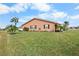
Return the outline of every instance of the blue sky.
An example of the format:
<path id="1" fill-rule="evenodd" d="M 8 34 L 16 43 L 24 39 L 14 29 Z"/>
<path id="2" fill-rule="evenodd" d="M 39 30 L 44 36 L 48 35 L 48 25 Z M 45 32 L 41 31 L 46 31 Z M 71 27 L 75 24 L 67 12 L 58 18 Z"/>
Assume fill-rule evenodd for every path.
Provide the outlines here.
<path id="1" fill-rule="evenodd" d="M 11 24 L 10 21 L 11 18 L 14 17 L 18 17 L 19 18 L 19 22 L 17 26 L 20 26 L 24 23 L 32 19 L 33 18 L 40 18 L 48 20 L 57 22 L 62 23 L 65 21 L 69 21 L 70 25 L 68 26 L 79 26 L 79 4 L 77 3 L 28 3 L 24 4 L 20 3 L 1 3 L 0 6 L 0 28 L 3 28 L 8 25 Z"/>

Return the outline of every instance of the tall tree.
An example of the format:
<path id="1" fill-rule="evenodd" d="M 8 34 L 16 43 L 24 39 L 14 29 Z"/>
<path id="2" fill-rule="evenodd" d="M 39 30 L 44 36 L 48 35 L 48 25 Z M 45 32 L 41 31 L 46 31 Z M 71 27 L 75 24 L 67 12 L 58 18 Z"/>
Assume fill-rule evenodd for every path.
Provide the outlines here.
<path id="1" fill-rule="evenodd" d="M 66 21 L 64 23 L 64 31 L 69 29 L 68 28 L 69 23 L 70 22 Z"/>
<path id="2" fill-rule="evenodd" d="M 6 28 L 9 29 L 7 31 L 12 33 L 17 32 L 15 31 L 19 29 L 16 27 L 16 26 L 18 22 L 19 19 L 15 17 L 13 17 L 10 22 L 14 23 L 14 25 L 10 25 Z"/>
<path id="3" fill-rule="evenodd" d="M 15 25 L 16 26 L 18 22 L 19 19 L 17 17 L 13 17 L 10 22 L 13 22 Z"/>

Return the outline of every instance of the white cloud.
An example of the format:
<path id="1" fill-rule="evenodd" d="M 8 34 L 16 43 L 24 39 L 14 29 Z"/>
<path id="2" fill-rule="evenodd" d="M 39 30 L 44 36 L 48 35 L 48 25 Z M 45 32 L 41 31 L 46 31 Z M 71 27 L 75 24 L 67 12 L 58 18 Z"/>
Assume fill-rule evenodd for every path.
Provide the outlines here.
<path id="1" fill-rule="evenodd" d="M 7 25 L 8 24 L 4 24 L 0 23 L 0 28 L 2 29 L 6 27 Z"/>
<path id="2" fill-rule="evenodd" d="M 42 14 L 38 14 L 37 17 L 37 18 L 48 19 L 54 19 L 52 15 L 52 13 L 40 13 Z"/>
<path id="3" fill-rule="evenodd" d="M 32 19 L 33 18 L 37 18 L 46 19 L 50 18 L 49 19 L 54 17 L 51 17 L 51 14 L 48 15 L 48 13 L 40 13 L 40 14 L 27 16 L 23 16 L 18 20 L 21 22 L 25 22 Z"/>
<path id="4" fill-rule="evenodd" d="M 76 6 L 75 9 L 78 10 L 79 10 L 79 6 Z"/>
<path id="5" fill-rule="evenodd" d="M 49 4 L 43 3 L 29 3 L 31 4 L 27 3 L 17 3 L 19 4 L 15 4 L 12 6 L 8 6 L 5 4 L 0 4 L 0 14 L 6 14 L 11 12 L 15 12 L 18 13 L 26 11 L 28 8 L 29 6 L 31 9 L 38 10 L 43 12 L 47 12 L 51 10 L 51 6 Z M 53 10 L 53 9 L 52 8 L 52 10 Z"/>
<path id="6" fill-rule="evenodd" d="M 46 19 L 50 18 L 49 19 L 54 17 L 50 17 L 52 16 L 47 14 L 49 13 L 42 13 L 40 14 L 28 16 L 22 16 L 19 20 L 19 22 L 23 22 L 21 23 L 27 22 L 27 21 L 32 19 L 33 18 L 37 18 Z"/>
<path id="7" fill-rule="evenodd" d="M 16 13 L 22 12 L 28 9 L 28 4 L 15 4 L 15 5 L 11 7 L 11 11 L 13 11 L 18 12 Z"/>
<path id="8" fill-rule="evenodd" d="M 51 15 L 55 18 L 62 18 L 67 17 L 67 13 L 63 12 L 55 11 L 57 12 L 55 12 Z"/>
<path id="9" fill-rule="evenodd" d="M 79 19 L 79 15 L 74 15 L 69 17 L 72 19 Z"/>
<path id="10" fill-rule="evenodd" d="M 48 13 L 50 12 L 46 13 L 48 12 L 38 14 L 36 15 L 28 16 L 24 16 L 20 18 L 20 22 L 25 22 L 33 18 L 40 18 L 49 20 L 54 21 L 55 21 L 60 18 L 63 19 L 61 18 L 68 17 L 67 13 L 61 12 L 57 12 L 59 11 L 56 12 L 52 13 L 54 12 Z M 60 21 L 60 23 L 61 23 L 61 22 Z"/>
<path id="11" fill-rule="evenodd" d="M 35 9 L 41 11 L 49 11 L 51 8 L 51 6 L 45 3 L 33 3 L 35 4 L 30 4 L 32 5 L 31 8 L 31 9 Z"/>
<path id="12" fill-rule="evenodd" d="M 23 3 L 17 3 L 19 4 L 15 4 L 12 6 L 8 6 L 4 4 L 0 4 L 0 14 L 6 14 L 11 12 L 15 12 L 18 13 L 26 11 L 28 8 L 29 6 L 31 9 L 35 9 L 40 11 L 47 12 L 51 10 L 51 6 L 45 3 L 37 3 L 39 4 L 35 3 L 34 4 L 32 3 L 33 4 L 25 3 L 27 4 Z"/>
<path id="13" fill-rule="evenodd" d="M 36 16 L 44 19 L 54 19 L 63 18 L 67 17 L 67 19 L 69 15 L 68 14 L 64 12 L 54 11 L 55 12 L 50 12 L 46 13 L 48 12 L 39 14 Z"/>
<path id="14" fill-rule="evenodd" d="M 28 4 L 24 4 L 20 3 L 18 4 L 16 4 L 12 6 L 8 6 L 4 4 L 0 4 L 0 14 L 6 14 L 12 12 L 14 12 L 19 13 L 24 11 L 28 9 Z"/>
<path id="15" fill-rule="evenodd" d="M 11 9 L 7 6 L 2 4 L 0 4 L 0 14 L 4 14 L 9 13 L 9 9 Z"/>

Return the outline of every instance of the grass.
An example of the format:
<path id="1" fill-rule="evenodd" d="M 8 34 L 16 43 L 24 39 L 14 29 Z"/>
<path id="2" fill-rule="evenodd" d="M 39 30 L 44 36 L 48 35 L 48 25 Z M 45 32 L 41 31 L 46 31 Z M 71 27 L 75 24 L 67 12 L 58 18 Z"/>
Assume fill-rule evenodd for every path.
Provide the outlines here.
<path id="1" fill-rule="evenodd" d="M 0 32 L 0 55 L 6 55 L 21 56 L 27 56 L 25 55 L 32 56 L 79 56 L 79 30 L 70 30 L 72 31 L 62 32 L 18 32 L 15 34 L 11 35 L 5 32 Z"/>

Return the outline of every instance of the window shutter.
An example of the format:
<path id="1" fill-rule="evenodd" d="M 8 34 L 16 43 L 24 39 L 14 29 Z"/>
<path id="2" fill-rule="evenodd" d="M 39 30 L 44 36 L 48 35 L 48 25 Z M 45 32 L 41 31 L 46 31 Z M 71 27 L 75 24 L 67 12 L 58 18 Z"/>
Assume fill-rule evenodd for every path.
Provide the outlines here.
<path id="1" fill-rule="evenodd" d="M 48 23 L 48 29 L 50 29 L 50 25 Z"/>
<path id="2" fill-rule="evenodd" d="M 44 28 L 45 30 L 45 26 L 44 24 Z"/>

